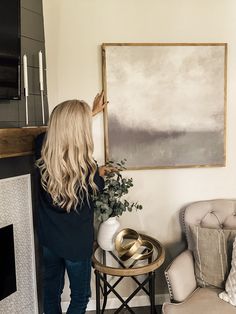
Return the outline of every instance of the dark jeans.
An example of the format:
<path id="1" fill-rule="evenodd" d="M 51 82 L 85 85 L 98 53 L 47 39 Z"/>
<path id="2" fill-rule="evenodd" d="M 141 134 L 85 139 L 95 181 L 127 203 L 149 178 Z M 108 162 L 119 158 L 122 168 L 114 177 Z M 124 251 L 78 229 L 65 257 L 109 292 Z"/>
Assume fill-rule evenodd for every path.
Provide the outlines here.
<path id="1" fill-rule="evenodd" d="M 44 301 L 44 314 L 62 314 L 61 303 L 61 295 L 63 291 L 64 286 L 64 282 L 65 270 L 67 270 L 68 275 L 70 284 L 71 294 L 71 301 L 66 314 L 84 314 L 91 294 L 90 290 L 91 268 L 91 258 L 81 261 L 70 261 L 59 257 L 52 252 L 47 248 L 43 246 L 43 258 L 44 266 L 43 279 Z"/>

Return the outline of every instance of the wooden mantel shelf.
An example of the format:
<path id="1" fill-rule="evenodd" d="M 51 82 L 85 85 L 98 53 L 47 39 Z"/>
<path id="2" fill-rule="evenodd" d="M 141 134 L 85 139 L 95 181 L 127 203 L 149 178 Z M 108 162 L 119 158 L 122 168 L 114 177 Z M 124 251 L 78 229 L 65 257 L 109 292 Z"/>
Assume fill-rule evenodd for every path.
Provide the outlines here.
<path id="1" fill-rule="evenodd" d="M 46 127 L 45 126 L 39 126 L 41 127 L 36 127 L 14 128 L 4 128 L 0 129 L 0 158 L 6 158 L 10 157 L 30 155 L 34 153 L 34 140 L 37 135 L 41 133 L 46 131 Z"/>

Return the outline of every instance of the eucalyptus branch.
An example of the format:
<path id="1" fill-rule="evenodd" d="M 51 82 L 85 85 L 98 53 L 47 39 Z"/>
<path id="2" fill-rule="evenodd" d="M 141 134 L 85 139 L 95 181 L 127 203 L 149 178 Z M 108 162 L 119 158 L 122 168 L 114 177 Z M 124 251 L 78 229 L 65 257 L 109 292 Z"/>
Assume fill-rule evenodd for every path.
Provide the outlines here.
<path id="1" fill-rule="evenodd" d="M 142 209 L 142 205 L 136 202 L 131 204 L 128 200 L 124 199 L 124 195 L 128 195 L 129 189 L 133 187 L 133 178 L 123 178 L 121 171 L 126 170 L 125 165 L 126 159 L 119 162 L 115 162 L 111 160 L 106 163 L 107 166 L 111 166 L 116 168 L 118 172 L 112 172 L 107 174 L 105 178 L 105 185 L 104 190 L 93 197 L 95 215 L 99 221 L 105 221 L 110 217 L 121 216 L 123 212 L 127 211 L 131 211 L 135 209 L 138 210 Z"/>

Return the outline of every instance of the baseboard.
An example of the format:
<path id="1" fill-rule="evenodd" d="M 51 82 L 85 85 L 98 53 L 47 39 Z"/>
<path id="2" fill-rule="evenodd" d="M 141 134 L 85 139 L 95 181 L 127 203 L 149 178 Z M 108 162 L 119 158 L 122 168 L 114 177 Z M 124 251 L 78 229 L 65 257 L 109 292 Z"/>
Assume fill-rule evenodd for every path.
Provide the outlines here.
<path id="1" fill-rule="evenodd" d="M 136 307 L 149 306 L 150 304 L 149 297 L 144 295 L 140 295 L 142 296 L 136 296 L 129 302 L 129 306 L 132 307 Z M 116 298 L 108 298 L 107 303 L 106 309 L 114 309 L 118 308 L 121 304 L 119 300 Z M 157 305 L 159 305 L 169 301 L 169 295 L 167 294 L 160 294 L 155 296 L 155 301 Z M 96 301 L 95 299 L 91 299 L 88 304 L 87 309 L 87 311 L 92 311 L 96 310 Z M 62 311 L 65 313 L 69 305 L 69 302 L 62 302 Z"/>

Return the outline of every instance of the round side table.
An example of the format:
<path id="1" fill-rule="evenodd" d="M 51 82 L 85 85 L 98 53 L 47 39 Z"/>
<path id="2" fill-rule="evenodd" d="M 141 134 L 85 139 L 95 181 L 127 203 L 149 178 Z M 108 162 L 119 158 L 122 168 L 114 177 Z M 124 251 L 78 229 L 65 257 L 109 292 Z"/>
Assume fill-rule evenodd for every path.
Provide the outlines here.
<path id="1" fill-rule="evenodd" d="M 150 241 L 153 246 L 153 255 L 148 259 L 140 261 L 130 259 L 129 261 L 125 262 L 121 261 L 115 251 L 103 251 L 97 244 L 95 247 L 92 260 L 96 281 L 96 314 L 104 313 L 106 306 L 108 296 L 112 291 L 122 304 L 114 313 L 119 313 L 124 307 L 131 313 L 135 313 L 128 304 L 133 297 L 142 289 L 150 298 L 150 313 L 152 314 L 156 313 L 155 304 L 155 271 L 163 264 L 165 257 L 165 250 L 161 243 L 155 239 L 149 236 L 141 234 L 142 239 Z M 128 297 L 125 301 L 116 290 L 117 285 L 126 277 L 131 277 L 136 283 L 138 286 Z M 111 284 L 108 278 L 109 276 L 113 276 L 117 277 L 115 283 Z M 142 282 L 136 277 L 139 275 L 146 275 L 144 280 Z M 102 292 L 103 299 L 102 310 L 100 304 L 100 292 Z"/>

